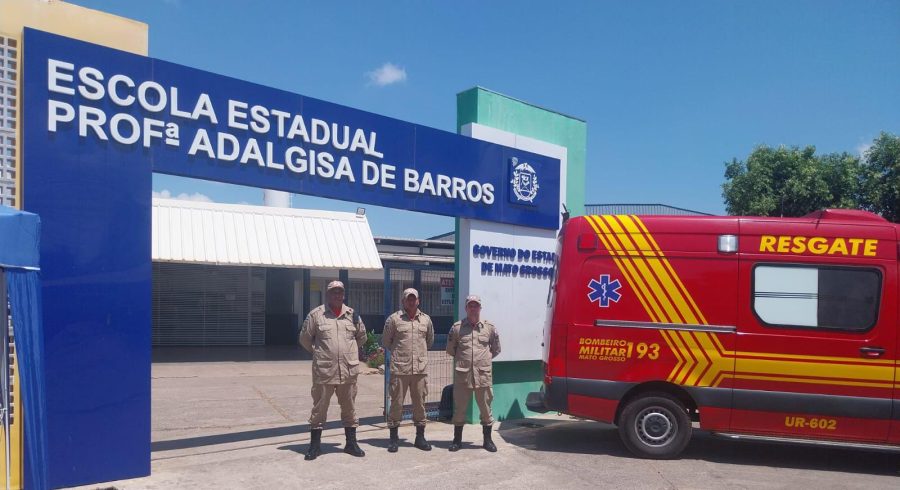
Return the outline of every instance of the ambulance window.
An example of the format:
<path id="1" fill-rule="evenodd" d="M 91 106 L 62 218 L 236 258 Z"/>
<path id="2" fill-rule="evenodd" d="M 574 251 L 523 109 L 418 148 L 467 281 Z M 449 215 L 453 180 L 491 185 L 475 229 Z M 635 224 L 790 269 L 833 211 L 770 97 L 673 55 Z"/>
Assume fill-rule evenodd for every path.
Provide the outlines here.
<path id="1" fill-rule="evenodd" d="M 755 313 L 763 323 L 772 326 L 792 326 L 859 331 L 865 331 L 874 326 L 877 320 L 881 290 L 881 273 L 876 269 L 804 266 L 759 265 L 754 269 L 753 306 Z"/>

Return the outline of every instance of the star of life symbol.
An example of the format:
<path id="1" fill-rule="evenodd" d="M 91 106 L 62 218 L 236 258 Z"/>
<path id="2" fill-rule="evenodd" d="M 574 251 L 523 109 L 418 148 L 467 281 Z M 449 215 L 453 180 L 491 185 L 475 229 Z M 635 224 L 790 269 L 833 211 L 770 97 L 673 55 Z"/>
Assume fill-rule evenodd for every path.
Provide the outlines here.
<path id="1" fill-rule="evenodd" d="M 610 301 L 617 303 L 622 296 L 618 291 L 622 286 L 618 278 L 610 282 L 610 275 L 606 274 L 599 275 L 599 281 L 592 278 L 587 286 L 592 290 L 588 295 L 591 302 L 598 302 L 599 307 L 609 307 Z"/>
<path id="2" fill-rule="evenodd" d="M 513 168 L 513 178 L 510 182 L 512 185 L 514 195 L 520 201 L 532 202 L 536 196 L 539 188 L 538 179 L 535 169 L 529 164 L 525 162 L 518 163 L 518 158 L 514 157 L 511 159 Z"/>

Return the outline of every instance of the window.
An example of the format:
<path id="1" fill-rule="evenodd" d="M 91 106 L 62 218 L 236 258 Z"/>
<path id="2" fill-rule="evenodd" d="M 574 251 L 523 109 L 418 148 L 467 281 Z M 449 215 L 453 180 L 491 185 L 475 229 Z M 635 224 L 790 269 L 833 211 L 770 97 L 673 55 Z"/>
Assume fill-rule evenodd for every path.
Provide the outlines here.
<path id="1" fill-rule="evenodd" d="M 877 320 L 881 288 L 881 273 L 876 269 L 794 265 L 790 266 L 770 265 L 760 265 L 754 268 L 753 303 L 754 312 L 764 324 L 778 326 L 791 326 L 859 331 L 865 331 L 874 326 Z"/>

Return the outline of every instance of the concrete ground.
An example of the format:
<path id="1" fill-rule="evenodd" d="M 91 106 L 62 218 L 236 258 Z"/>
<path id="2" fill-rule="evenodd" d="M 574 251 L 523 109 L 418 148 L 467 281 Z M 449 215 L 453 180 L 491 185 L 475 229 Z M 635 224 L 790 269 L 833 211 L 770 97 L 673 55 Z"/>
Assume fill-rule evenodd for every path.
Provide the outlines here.
<path id="1" fill-rule="evenodd" d="M 343 453 L 343 430 L 333 423 L 323 436 L 324 455 L 312 463 L 302 460 L 308 443 L 310 363 L 287 350 L 280 355 L 227 355 L 217 352 L 217 361 L 177 362 L 179 357 L 154 354 L 153 379 L 152 474 L 148 477 L 81 487 L 87 488 L 158 489 L 187 488 L 384 488 L 400 486 L 410 488 L 751 488 L 900 488 L 900 454 L 725 441 L 699 431 L 681 459 L 673 461 L 651 461 L 632 458 L 619 443 L 615 427 L 554 415 L 497 424 L 494 439 L 500 451 L 492 455 L 480 448 L 480 426 L 467 426 L 464 432 L 465 449 L 453 454 L 447 451 L 453 428 L 445 423 L 431 423 L 426 431 L 435 449 L 425 453 L 410 446 L 415 432 L 409 425 L 400 429 L 401 438 L 407 439 L 398 454 L 386 452 L 388 433 L 382 420 L 382 377 L 377 374 L 360 376 L 357 403 L 362 424 L 359 430 L 360 445 L 368 454 L 359 460 Z M 338 419 L 336 401 L 329 418 Z"/>

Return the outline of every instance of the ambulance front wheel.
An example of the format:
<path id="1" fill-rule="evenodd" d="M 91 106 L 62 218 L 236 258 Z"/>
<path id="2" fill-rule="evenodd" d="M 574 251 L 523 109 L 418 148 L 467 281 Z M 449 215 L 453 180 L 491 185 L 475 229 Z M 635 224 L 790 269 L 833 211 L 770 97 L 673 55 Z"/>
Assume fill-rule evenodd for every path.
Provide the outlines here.
<path id="1" fill-rule="evenodd" d="M 618 426 L 620 436 L 625 446 L 637 456 L 650 459 L 671 459 L 677 457 L 687 445 L 691 437 L 692 426 L 685 407 L 679 400 L 665 393 L 647 393 L 627 402 L 621 413 Z"/>

